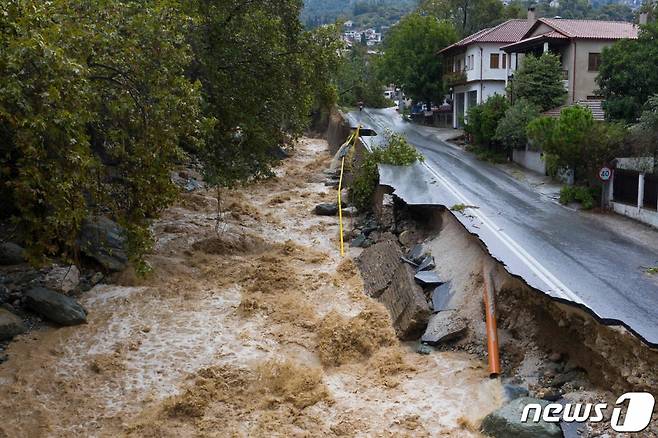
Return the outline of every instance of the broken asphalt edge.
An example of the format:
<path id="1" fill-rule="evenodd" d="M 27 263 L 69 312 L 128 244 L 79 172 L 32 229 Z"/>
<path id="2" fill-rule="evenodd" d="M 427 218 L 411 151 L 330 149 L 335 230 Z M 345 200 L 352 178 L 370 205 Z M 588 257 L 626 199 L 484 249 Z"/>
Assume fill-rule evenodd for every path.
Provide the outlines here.
<path id="1" fill-rule="evenodd" d="M 554 296 L 547 292 L 529 284 L 524 276 L 511 271 L 505 261 L 493 255 L 489 249 L 487 244 L 481 236 L 477 233 L 469 230 L 462 220 L 465 216 L 462 214 L 455 214 L 448 206 L 441 204 L 423 204 L 409 203 L 402 197 L 396 194 L 396 188 L 389 184 L 385 184 L 379 183 L 380 186 L 388 187 L 393 190 L 392 194 L 398 197 L 409 205 L 428 208 L 439 208 L 444 209 L 450 213 L 458 222 L 465 232 L 476 238 L 487 255 L 503 266 L 508 274 L 515 278 L 520 280 L 532 290 L 535 292 L 545 296 L 552 300 L 583 311 L 590 315 L 598 322 L 606 326 L 619 327 L 623 327 L 649 347 L 654 349 L 658 349 L 658 343 L 653 343 L 647 339 L 625 322 L 617 319 L 601 317 L 593 310 L 584 304 L 575 302 L 570 300 Z"/>
<path id="2" fill-rule="evenodd" d="M 479 233 L 470 230 L 465 222 L 466 216 L 463 214 L 456 214 L 448 206 L 443 203 L 417 203 L 409 202 L 399 195 L 395 186 L 380 181 L 378 185 L 391 188 L 392 193 L 409 205 L 428 208 L 441 208 L 447 210 L 454 217 L 467 233 L 475 237 L 478 241 L 485 252 L 489 256 L 498 263 L 500 263 L 509 275 L 521 281 L 536 293 L 545 296 L 551 300 L 582 311 L 589 315 L 596 321 L 604 326 L 617 327 L 622 327 L 625 329 L 647 346 L 653 349 L 658 349 L 658 342 L 651 342 L 627 323 L 619 319 L 602 317 L 592 309 L 583 303 L 578 303 L 568 299 L 557 297 L 548 292 L 530 284 L 524 275 L 513 272 L 506 262 L 493 254 L 484 238 Z M 372 151 L 374 146 L 370 144 L 371 139 L 360 138 L 359 144 L 363 146 L 367 151 Z M 341 111 L 338 111 L 344 120 L 348 122 L 354 121 L 353 118 Z"/>

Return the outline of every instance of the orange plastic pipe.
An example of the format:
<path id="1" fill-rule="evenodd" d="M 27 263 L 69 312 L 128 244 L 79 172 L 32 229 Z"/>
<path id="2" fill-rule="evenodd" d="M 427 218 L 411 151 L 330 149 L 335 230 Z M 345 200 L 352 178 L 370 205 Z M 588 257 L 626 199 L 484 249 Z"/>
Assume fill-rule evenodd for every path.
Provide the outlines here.
<path id="1" fill-rule="evenodd" d="M 486 320 L 486 324 L 487 342 L 490 377 L 497 377 L 501 373 L 498 338 L 495 304 L 495 292 L 493 284 L 493 280 L 490 272 L 484 274 L 484 301 Z"/>

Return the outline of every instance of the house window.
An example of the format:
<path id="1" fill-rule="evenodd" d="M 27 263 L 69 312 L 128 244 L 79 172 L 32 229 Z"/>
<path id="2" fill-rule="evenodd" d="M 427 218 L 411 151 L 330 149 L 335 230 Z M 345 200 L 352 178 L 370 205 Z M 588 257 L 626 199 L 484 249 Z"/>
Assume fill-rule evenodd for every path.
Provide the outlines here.
<path id="1" fill-rule="evenodd" d="M 498 69 L 499 67 L 499 54 L 495 53 L 490 55 L 490 68 L 493 69 Z"/>
<path id="2" fill-rule="evenodd" d="M 601 62 L 601 54 L 599 53 L 589 53 L 588 64 L 588 71 L 599 71 L 599 69 Z"/>
<path id="3" fill-rule="evenodd" d="M 507 54 L 505 53 L 503 54 L 502 55 L 502 68 L 505 69 L 507 68 Z"/>
<path id="4" fill-rule="evenodd" d="M 455 66 L 456 67 L 455 70 L 457 72 L 461 71 L 461 61 L 459 60 L 457 60 Z"/>

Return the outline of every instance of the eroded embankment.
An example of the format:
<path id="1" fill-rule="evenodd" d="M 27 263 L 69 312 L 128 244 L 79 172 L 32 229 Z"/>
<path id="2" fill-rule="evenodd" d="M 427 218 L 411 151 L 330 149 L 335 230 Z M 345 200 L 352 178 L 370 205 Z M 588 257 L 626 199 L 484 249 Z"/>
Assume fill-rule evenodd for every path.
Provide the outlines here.
<path id="1" fill-rule="evenodd" d="M 500 384 L 488 380 L 483 361 L 463 352 L 435 352 L 429 355 L 417 355 L 414 345 L 401 344 L 395 336 L 388 313 L 381 305 L 363 294 L 363 282 L 350 258 L 340 259 L 335 248 L 338 227 L 335 218 L 314 216 L 311 212 L 315 204 L 334 199 L 335 191 L 325 186 L 322 172 L 329 160 L 326 141 L 305 140 L 277 172 L 277 178 L 222 194 L 224 216 L 217 231 L 215 227 L 216 199 L 204 191 L 188 194 L 153 225 L 157 241 L 154 254 L 148 258 L 155 272 L 145 279 L 126 272 L 114 279 L 116 283 L 99 285 L 80 298 L 89 311 L 89 323 L 79 327 L 48 328 L 18 337 L 8 348 L 9 360 L 0 366 L 0 436 L 16 437 L 65 436 L 425 436 L 480 436 L 462 427 L 474 423 L 500 404 Z"/>
<path id="2" fill-rule="evenodd" d="M 658 352 L 648 347 L 637 338 L 622 328 L 600 324 L 589 314 L 577 308 L 560 303 L 526 285 L 522 280 L 509 274 L 503 265 L 492 258 L 481 241 L 467 231 L 454 215 L 459 213 L 440 208 L 403 207 L 393 215 L 399 221 L 407 221 L 406 239 L 408 249 L 422 242 L 426 250 L 436 257 L 436 270 L 442 279 L 451 283 L 450 307 L 458 310 L 460 315 L 468 320 L 468 333 L 462 340 L 446 345 L 443 349 L 464 350 L 485 357 L 486 333 L 483 305 L 483 272 L 492 271 L 496 292 L 501 355 L 503 362 L 503 381 L 527 385 L 534 396 L 552 398 L 566 397 L 574 401 L 603 400 L 613 403 L 620 394 L 630 391 L 646 391 L 658 394 Z"/>

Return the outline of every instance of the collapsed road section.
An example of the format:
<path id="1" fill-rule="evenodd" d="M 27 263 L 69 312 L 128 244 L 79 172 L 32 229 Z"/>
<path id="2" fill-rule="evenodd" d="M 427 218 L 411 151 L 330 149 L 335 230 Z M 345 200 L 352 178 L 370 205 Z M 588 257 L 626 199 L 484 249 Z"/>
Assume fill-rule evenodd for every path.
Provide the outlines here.
<path id="1" fill-rule="evenodd" d="M 453 324 L 463 336 L 456 321 L 467 320 L 466 341 L 461 340 L 458 345 L 465 343 L 483 355 L 486 335 L 482 302 L 483 268 L 493 271 L 499 320 L 504 340 L 515 339 L 519 342 L 502 342 L 503 374 L 508 376 L 529 367 L 525 343 L 530 342 L 543 351 L 558 351 L 587 373 L 592 382 L 603 387 L 625 390 L 631 389 L 657 391 L 658 383 L 654 370 L 658 361 L 658 353 L 653 347 L 657 338 L 656 320 L 646 316 L 649 309 L 624 314 L 625 318 L 619 318 L 619 312 L 628 312 L 628 307 L 618 306 L 614 299 L 606 304 L 606 300 L 594 299 L 600 288 L 586 296 L 556 275 L 546 260 L 517 243 L 516 234 L 507 230 L 463 193 L 462 189 L 436 171 L 430 160 L 406 167 L 379 165 L 379 189 L 375 196 L 374 211 L 381 217 L 386 209 L 381 200 L 389 197 L 388 205 L 401 205 L 412 213 L 415 222 L 424 224 L 426 231 L 409 238 L 410 233 L 399 234 L 398 241 L 409 252 L 414 244 L 422 243 L 436 259 L 436 270 L 443 281 L 453 286 L 441 286 L 450 296 L 444 308 L 432 308 L 434 294 L 426 290 L 425 294 L 432 316 L 423 320 L 430 329 Z M 381 268 L 379 274 L 367 266 L 386 263 L 386 256 L 380 255 L 376 261 L 359 263 L 367 286 L 372 278 L 392 278 L 386 285 L 373 285 L 371 294 L 387 305 L 401 339 L 413 337 L 420 329 L 407 332 L 405 327 L 419 327 L 417 319 L 425 314 L 425 308 L 418 304 L 417 293 L 402 294 L 396 284 L 409 283 L 409 273 L 396 265 Z M 444 310 L 458 310 L 447 324 L 436 322 L 436 315 Z M 361 139 L 361 145 L 365 150 L 377 146 L 378 137 Z M 387 293 L 397 296 L 396 306 L 388 305 Z M 408 303 L 409 308 L 400 308 L 400 302 Z M 382 252 L 389 255 L 397 253 L 389 249 Z M 391 228 L 403 233 L 397 224 Z M 427 340 L 430 334 L 426 330 L 423 338 Z M 373 249 L 368 248 L 362 259 Z M 399 216 L 399 211 L 388 216 Z"/>
<path id="2" fill-rule="evenodd" d="M 658 253 L 655 247 L 625 231 L 608 226 L 595 217 L 569 210 L 552 202 L 494 166 L 484 163 L 444 142 L 425 128 L 403 122 L 397 114 L 382 110 L 347 116 L 350 123 L 360 123 L 381 132 L 390 129 L 403 134 L 426 158 L 425 162 L 410 169 L 384 167 L 380 169 L 381 183 L 391 187 L 396 195 L 411 205 L 442 206 L 452 209 L 455 216 L 468 231 L 480 239 L 494 258 L 504 264 L 509 273 L 521 278 L 532 287 L 556 300 L 579 307 L 606 325 L 623 326 L 652 347 L 658 346 L 658 286 L 642 267 L 657 262 Z M 375 145 L 382 140 L 372 136 L 363 141 Z"/>

